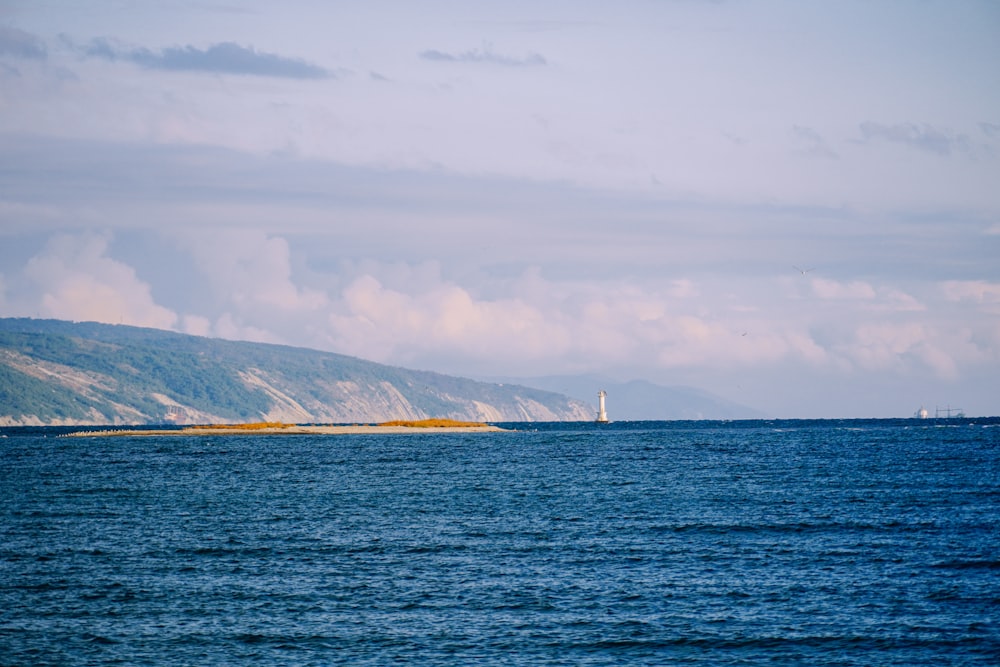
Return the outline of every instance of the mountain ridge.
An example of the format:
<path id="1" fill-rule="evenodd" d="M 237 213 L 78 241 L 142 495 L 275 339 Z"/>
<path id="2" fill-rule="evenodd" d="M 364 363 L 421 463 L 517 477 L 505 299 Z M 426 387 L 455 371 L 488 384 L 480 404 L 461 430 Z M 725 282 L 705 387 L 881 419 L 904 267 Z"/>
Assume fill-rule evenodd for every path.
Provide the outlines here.
<path id="1" fill-rule="evenodd" d="M 447 418 L 470 421 L 575 421 L 592 419 L 592 408 L 587 403 L 549 391 L 516 385 L 483 382 L 426 371 L 399 368 L 335 353 L 274 344 L 224 340 L 123 325 L 22 318 L 0 318 L 0 425 L 152 424 L 159 423 L 228 423 L 259 420 L 304 423 L 371 423 L 398 419 Z"/>

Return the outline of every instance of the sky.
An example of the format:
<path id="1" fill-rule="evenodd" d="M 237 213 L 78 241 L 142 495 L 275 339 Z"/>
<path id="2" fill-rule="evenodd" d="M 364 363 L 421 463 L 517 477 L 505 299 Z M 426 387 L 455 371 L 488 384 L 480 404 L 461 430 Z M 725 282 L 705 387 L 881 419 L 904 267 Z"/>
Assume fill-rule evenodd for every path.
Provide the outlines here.
<path id="1" fill-rule="evenodd" d="M 698 388 L 777 417 L 909 417 L 919 408 L 962 408 L 969 416 L 1000 415 L 1000 4 L 992 0 L 815 0 L 679 0 L 450 2 L 189 0 L 0 0 L 0 315 L 120 323 L 200 335 L 310 347 L 396 365 L 476 378 L 585 374 Z"/>

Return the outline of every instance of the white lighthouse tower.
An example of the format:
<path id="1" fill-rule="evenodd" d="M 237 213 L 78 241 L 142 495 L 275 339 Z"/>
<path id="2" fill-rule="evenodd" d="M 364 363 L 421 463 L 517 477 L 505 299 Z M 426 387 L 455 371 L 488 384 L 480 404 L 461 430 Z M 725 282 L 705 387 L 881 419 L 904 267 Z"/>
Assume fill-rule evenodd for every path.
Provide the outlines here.
<path id="1" fill-rule="evenodd" d="M 596 423 L 608 423 L 609 421 L 606 411 L 605 403 L 606 393 L 603 389 L 598 392 L 599 404 L 599 408 Z"/>

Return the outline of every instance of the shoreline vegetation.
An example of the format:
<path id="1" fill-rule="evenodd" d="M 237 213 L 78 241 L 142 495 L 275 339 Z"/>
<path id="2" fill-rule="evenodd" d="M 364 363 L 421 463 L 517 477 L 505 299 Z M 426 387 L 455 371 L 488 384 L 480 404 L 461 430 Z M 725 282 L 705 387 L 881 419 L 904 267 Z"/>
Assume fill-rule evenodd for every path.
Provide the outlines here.
<path id="1" fill-rule="evenodd" d="M 435 418 L 419 420 L 396 420 L 373 424 L 337 425 L 306 425 L 288 424 L 281 422 L 255 422 L 251 423 L 192 425 L 174 429 L 150 429 L 116 428 L 88 431 L 78 431 L 67 434 L 63 437 L 126 436 L 153 436 L 212 435 L 269 434 L 282 435 L 309 434 L 366 434 L 448 432 L 498 432 L 507 430 L 481 422 L 469 422 Z"/>

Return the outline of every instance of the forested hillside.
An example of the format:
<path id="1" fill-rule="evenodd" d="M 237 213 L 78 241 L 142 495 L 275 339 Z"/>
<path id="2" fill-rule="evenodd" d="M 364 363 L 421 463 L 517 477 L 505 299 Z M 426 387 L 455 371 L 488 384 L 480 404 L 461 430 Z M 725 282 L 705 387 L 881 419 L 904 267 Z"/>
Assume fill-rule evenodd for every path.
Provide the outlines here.
<path id="1" fill-rule="evenodd" d="M 230 422 L 272 420 L 300 423 L 348 423 L 436 417 L 483 421 L 546 421 L 593 419 L 593 407 L 558 394 L 514 385 L 486 383 L 429 372 L 397 368 L 337 354 L 283 346 L 221 340 L 127 326 L 47 320 L 0 318 L 0 424 L 121 424 Z"/>

